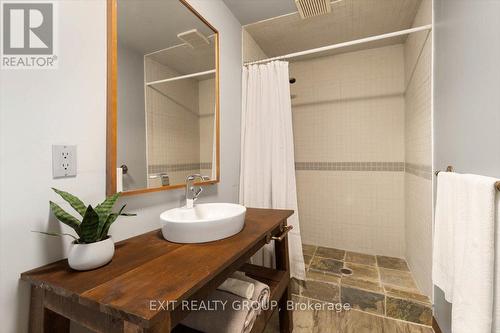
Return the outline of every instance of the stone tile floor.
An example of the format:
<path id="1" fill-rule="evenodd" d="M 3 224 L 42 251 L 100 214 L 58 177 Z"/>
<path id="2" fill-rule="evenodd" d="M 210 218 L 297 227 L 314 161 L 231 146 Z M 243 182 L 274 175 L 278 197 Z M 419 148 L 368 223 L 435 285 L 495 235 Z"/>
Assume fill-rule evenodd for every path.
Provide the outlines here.
<path id="1" fill-rule="evenodd" d="M 315 310 L 311 311 L 294 311 L 293 316 L 294 322 L 293 329 L 293 333 L 435 333 L 431 327 L 420 325 L 410 323 L 379 316 L 356 310 L 340 312 Z M 279 333 L 278 313 L 276 311 L 266 326 L 264 333 Z"/>
<path id="2" fill-rule="evenodd" d="M 370 255 L 329 248 L 310 245 L 304 245 L 303 249 L 306 266 L 306 281 L 293 280 L 291 288 L 294 300 L 300 303 L 306 302 L 333 303 L 349 304 L 353 310 L 340 312 L 330 311 L 296 311 L 295 318 L 295 331 L 300 332 L 300 327 L 308 323 L 315 325 L 316 329 L 310 328 L 309 332 L 328 332 L 328 330 L 317 329 L 316 325 L 324 325 L 318 321 L 321 317 L 334 324 L 328 324 L 332 332 L 379 332 L 378 326 L 384 332 L 432 332 L 432 306 L 428 298 L 419 291 L 405 260 L 391 257 Z M 345 328 L 355 322 L 359 322 L 363 325 L 375 325 L 369 330 L 364 330 L 360 327 L 353 331 Z M 384 325 L 392 325 L 393 329 L 383 329 Z M 343 330 L 332 330 L 337 325 Z"/>

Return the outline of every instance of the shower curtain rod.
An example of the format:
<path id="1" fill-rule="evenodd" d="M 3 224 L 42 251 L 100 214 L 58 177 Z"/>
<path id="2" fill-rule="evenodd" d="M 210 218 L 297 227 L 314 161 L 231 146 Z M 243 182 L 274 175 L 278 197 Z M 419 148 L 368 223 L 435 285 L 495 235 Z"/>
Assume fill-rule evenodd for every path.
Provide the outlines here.
<path id="1" fill-rule="evenodd" d="M 244 63 L 244 65 L 248 65 L 259 64 L 263 63 L 277 60 L 288 59 L 311 54 L 354 45 L 370 42 L 403 35 L 426 30 L 432 30 L 432 24 L 428 24 L 430 25 L 426 25 L 408 29 L 398 31 L 374 36 L 364 38 L 341 43 L 331 45 L 307 50 L 270 58 L 260 60 L 251 62 Z"/>

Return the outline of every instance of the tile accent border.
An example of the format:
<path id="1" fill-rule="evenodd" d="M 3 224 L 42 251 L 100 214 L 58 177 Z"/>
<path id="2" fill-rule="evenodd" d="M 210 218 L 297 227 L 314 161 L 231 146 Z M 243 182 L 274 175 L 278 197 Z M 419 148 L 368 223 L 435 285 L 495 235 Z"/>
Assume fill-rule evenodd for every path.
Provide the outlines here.
<path id="1" fill-rule="evenodd" d="M 405 164 L 404 162 L 295 162 L 295 170 L 335 171 L 381 171 L 400 172 L 404 172 Z"/>
<path id="2" fill-rule="evenodd" d="M 199 168 L 202 169 L 212 169 L 212 163 L 210 162 L 200 162 L 200 164 Z"/>
<path id="3" fill-rule="evenodd" d="M 295 162 L 295 170 L 308 171 L 374 171 L 397 172 L 406 172 L 411 174 L 428 180 L 432 180 L 432 168 L 430 165 L 409 163 L 405 162 L 370 162 L 366 161 L 364 162 Z"/>
<path id="4" fill-rule="evenodd" d="M 194 163 L 172 164 L 168 164 L 148 165 L 148 173 L 170 172 L 183 171 L 195 170 L 206 169 L 212 169 L 212 162 L 201 162 L 199 163 Z"/>
<path id="5" fill-rule="evenodd" d="M 405 163 L 405 172 L 409 173 L 418 177 L 425 178 L 423 179 L 431 180 L 432 178 L 432 168 L 430 165 L 420 164 L 409 163 Z"/>

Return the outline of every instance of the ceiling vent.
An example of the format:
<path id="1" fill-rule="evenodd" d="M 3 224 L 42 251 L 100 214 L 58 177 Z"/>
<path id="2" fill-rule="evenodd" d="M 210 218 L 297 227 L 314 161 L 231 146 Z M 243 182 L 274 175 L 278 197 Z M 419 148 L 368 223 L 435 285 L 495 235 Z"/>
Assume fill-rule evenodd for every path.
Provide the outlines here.
<path id="1" fill-rule="evenodd" d="M 298 11 L 302 19 L 304 19 L 329 13 L 331 12 L 331 7 L 330 0 L 295 0 L 295 3 L 298 9 Z"/>
<path id="2" fill-rule="evenodd" d="M 178 34 L 177 37 L 192 48 L 195 49 L 199 47 L 205 46 L 210 44 L 210 41 L 202 34 L 196 29 L 194 29 L 184 32 Z"/>

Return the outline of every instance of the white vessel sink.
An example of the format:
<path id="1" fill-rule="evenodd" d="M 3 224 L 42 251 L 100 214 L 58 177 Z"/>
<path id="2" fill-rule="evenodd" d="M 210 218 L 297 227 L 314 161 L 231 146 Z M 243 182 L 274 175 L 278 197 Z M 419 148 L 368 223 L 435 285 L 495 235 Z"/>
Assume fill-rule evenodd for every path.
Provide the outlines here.
<path id="1" fill-rule="evenodd" d="M 205 204 L 197 204 L 192 208 L 181 207 L 165 211 L 160 216 L 162 227 L 162 233 L 165 239 L 172 242 L 181 243 L 200 243 L 213 241 L 229 237 L 239 232 L 243 229 L 246 211 L 245 207 L 237 204 L 223 203 L 209 203 Z"/>

